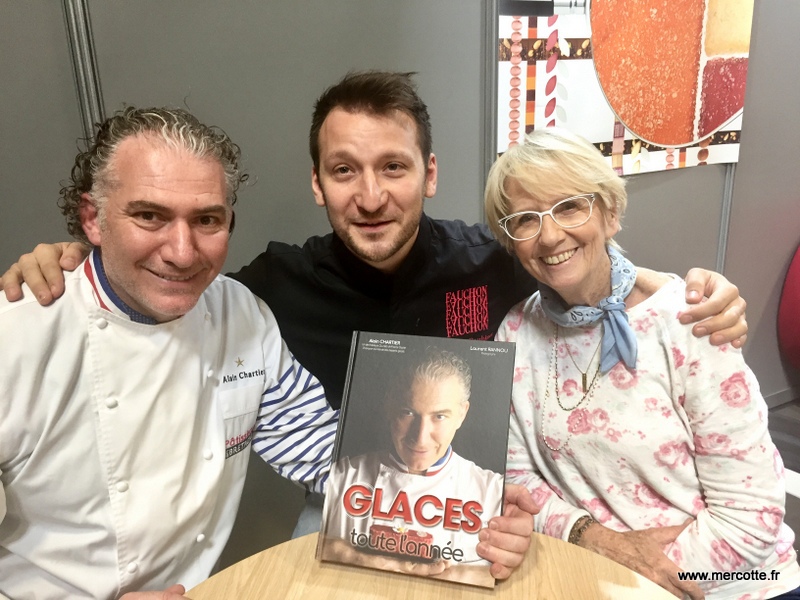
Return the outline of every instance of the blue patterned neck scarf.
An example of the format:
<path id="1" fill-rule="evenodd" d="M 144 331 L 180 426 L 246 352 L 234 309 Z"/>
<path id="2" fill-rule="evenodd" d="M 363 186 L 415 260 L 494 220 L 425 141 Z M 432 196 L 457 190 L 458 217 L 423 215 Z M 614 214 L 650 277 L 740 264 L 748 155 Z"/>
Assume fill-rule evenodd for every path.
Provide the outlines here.
<path id="1" fill-rule="evenodd" d="M 563 327 L 576 327 L 585 326 L 603 320 L 604 329 L 601 344 L 600 372 L 605 374 L 621 360 L 631 369 L 635 369 L 637 354 L 637 343 L 635 335 L 629 324 L 624 302 L 633 288 L 636 278 L 636 270 L 633 264 L 624 257 L 614 248 L 608 245 L 607 249 L 611 265 L 611 295 L 601 300 L 596 307 L 578 306 L 567 308 L 558 293 L 540 282 L 539 287 L 542 306 L 545 313 L 556 324 Z"/>

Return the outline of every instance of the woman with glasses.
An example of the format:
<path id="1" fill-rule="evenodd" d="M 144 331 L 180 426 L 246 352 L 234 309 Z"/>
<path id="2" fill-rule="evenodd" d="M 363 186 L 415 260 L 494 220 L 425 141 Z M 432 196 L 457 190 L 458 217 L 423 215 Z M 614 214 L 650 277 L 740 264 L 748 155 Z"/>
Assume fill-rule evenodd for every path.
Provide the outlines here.
<path id="1" fill-rule="evenodd" d="M 500 329 L 497 339 L 516 342 L 516 368 L 507 471 L 510 480 L 530 488 L 542 510 L 535 518 L 535 530 L 586 547 L 643 574 L 680 597 L 733 598 L 800 597 L 800 570 L 793 548 L 794 534 L 783 522 L 785 498 L 782 461 L 767 431 L 767 408 L 740 351 L 729 345 L 717 347 L 695 337 L 677 318 L 686 307 L 682 279 L 660 274 L 643 280 L 614 242 L 627 202 L 624 184 L 593 145 L 568 132 L 550 128 L 533 132 L 522 145 L 509 149 L 490 170 L 486 192 L 486 213 L 495 235 L 540 283 L 540 291 L 511 310 Z M 709 581 L 681 580 L 680 570 Z"/>

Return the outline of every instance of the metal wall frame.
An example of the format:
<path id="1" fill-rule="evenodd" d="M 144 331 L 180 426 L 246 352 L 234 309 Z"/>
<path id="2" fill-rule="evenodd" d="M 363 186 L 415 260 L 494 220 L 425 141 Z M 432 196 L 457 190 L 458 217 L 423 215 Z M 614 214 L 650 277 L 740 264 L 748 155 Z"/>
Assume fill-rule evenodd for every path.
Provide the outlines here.
<path id="1" fill-rule="evenodd" d="M 94 124 L 102 122 L 105 118 L 105 113 L 99 75 L 94 47 L 88 4 L 86 0 L 63 0 L 63 9 L 72 64 L 81 119 L 85 138 L 90 140 L 93 136 Z"/>

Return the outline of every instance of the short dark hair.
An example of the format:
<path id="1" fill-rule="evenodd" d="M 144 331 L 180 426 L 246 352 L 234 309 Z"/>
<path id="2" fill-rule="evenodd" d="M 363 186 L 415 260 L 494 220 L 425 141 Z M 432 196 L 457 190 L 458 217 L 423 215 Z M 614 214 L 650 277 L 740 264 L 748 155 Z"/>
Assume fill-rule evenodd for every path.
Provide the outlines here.
<path id="1" fill-rule="evenodd" d="M 239 167 L 240 149 L 221 129 L 203 124 L 185 109 L 159 108 L 146 108 L 140 109 L 130 106 L 119 111 L 103 122 L 96 124 L 94 138 L 87 140 L 88 150 L 77 155 L 70 179 L 60 192 L 59 206 L 66 218 L 68 232 L 77 239 L 85 243 L 89 243 L 81 224 L 79 210 L 82 194 L 89 193 L 98 204 L 98 210 L 102 210 L 106 188 L 112 185 L 109 166 L 121 142 L 129 137 L 137 135 L 151 135 L 167 144 L 185 149 L 195 156 L 218 160 L 225 173 L 227 200 L 230 206 L 235 205 L 238 187 L 249 178 Z"/>
<path id="2" fill-rule="evenodd" d="M 309 138 L 310 152 L 315 169 L 319 170 L 320 156 L 319 136 L 322 125 L 330 112 L 337 107 L 352 113 L 363 112 L 383 116 L 399 111 L 409 116 L 416 123 L 418 144 L 426 165 L 432 150 L 432 137 L 430 119 L 426 105 L 417 94 L 415 85 L 412 80 L 413 72 L 363 71 L 349 73 L 339 82 L 325 90 L 315 103 Z"/>

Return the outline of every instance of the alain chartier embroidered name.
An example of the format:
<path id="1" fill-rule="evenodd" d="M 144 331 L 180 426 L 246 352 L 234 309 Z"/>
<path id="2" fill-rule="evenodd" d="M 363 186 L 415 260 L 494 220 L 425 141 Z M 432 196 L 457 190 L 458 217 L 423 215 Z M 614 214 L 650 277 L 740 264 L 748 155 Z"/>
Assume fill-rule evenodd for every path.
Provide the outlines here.
<path id="1" fill-rule="evenodd" d="M 265 374 L 264 368 L 252 370 L 252 371 L 243 369 L 235 373 L 227 374 L 223 375 L 222 384 L 253 378 L 263 377 Z M 244 367 L 244 360 L 237 358 L 236 363 L 238 367 Z"/>

